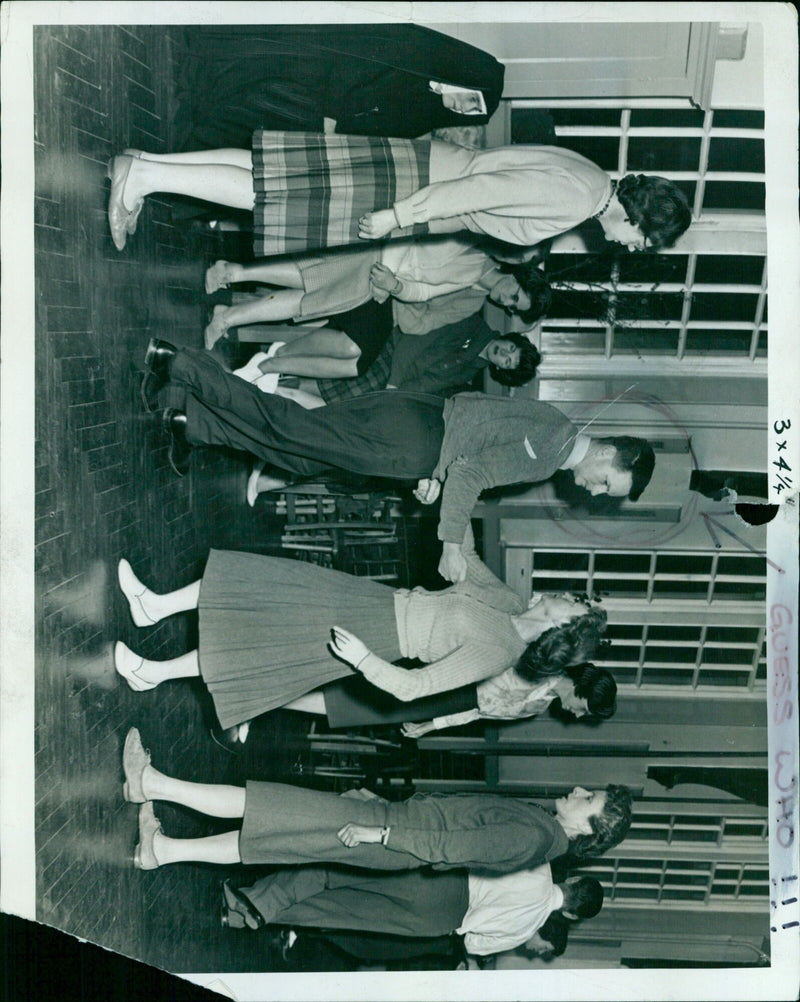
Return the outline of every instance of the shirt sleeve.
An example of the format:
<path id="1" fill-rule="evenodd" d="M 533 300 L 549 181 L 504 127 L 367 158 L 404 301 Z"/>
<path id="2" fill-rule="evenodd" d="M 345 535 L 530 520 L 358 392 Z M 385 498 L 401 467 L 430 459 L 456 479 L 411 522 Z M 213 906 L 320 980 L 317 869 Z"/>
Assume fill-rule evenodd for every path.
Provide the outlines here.
<path id="1" fill-rule="evenodd" d="M 435 729 L 440 730 L 446 729 L 452 727 L 462 726 L 477 720 L 481 719 L 481 712 L 476 708 L 456 713 L 433 718 L 432 722 Z"/>
<path id="2" fill-rule="evenodd" d="M 438 534 L 439 540 L 461 544 L 472 511 L 482 491 L 496 485 L 476 460 L 456 459 L 447 469 L 444 477 Z M 439 477 L 441 472 L 437 469 L 433 475 Z"/>
<path id="3" fill-rule="evenodd" d="M 422 668 L 409 670 L 389 663 L 371 653 L 359 664 L 359 670 L 370 683 L 390 693 L 403 702 L 446 691 L 499 674 L 510 666 L 507 652 L 494 645 L 471 642 L 463 645 L 441 659 Z"/>
<path id="4" fill-rule="evenodd" d="M 465 545 L 462 551 L 467 563 L 467 576 L 465 581 L 454 585 L 455 589 L 465 594 L 475 597 L 495 609 L 513 614 L 519 614 L 525 610 L 525 605 L 521 598 L 506 584 L 497 577 L 476 554 L 474 549 L 468 550 Z M 471 525 L 468 518 L 467 525 Z"/>
<path id="5" fill-rule="evenodd" d="M 407 853 L 427 863 L 469 867 L 495 872 L 510 872 L 530 863 L 526 861 L 540 857 L 544 860 L 552 843 L 552 836 L 544 830 L 520 820 L 500 820 L 493 823 L 481 824 L 477 827 L 433 830 L 406 827 L 402 824 L 393 823 L 385 845 L 388 850 Z"/>
<path id="6" fill-rule="evenodd" d="M 439 219 L 444 219 L 485 210 L 502 210 L 511 215 L 516 208 L 522 215 L 528 202 L 527 193 L 528 181 L 533 182 L 533 172 L 522 170 L 478 173 L 466 177 L 439 182 L 420 188 L 409 196 L 394 203 L 393 207 L 399 224 L 403 228 Z"/>
<path id="7" fill-rule="evenodd" d="M 406 279 L 400 279 L 402 286 L 400 291 L 393 294 L 396 299 L 405 302 L 425 302 L 435 299 L 440 296 L 460 292 L 465 288 L 464 283 L 453 282 L 438 284 L 432 284 L 416 280 Z"/>
<path id="8" fill-rule="evenodd" d="M 422 335 L 470 317 L 479 310 L 485 301 L 485 295 L 478 290 L 463 288 L 459 291 L 437 296 L 426 302 L 406 302 L 395 299 L 394 305 L 394 321 L 405 335 Z"/>
<path id="9" fill-rule="evenodd" d="M 467 932 L 465 936 L 465 948 L 467 953 L 479 956 L 485 956 L 506 951 L 513 950 L 527 940 L 509 935 L 489 935 Z"/>

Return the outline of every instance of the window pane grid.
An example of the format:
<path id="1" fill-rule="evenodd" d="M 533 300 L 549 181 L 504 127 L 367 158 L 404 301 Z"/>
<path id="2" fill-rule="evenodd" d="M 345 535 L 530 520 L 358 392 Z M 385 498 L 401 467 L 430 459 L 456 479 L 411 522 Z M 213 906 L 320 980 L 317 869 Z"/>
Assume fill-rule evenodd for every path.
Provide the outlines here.
<path id="1" fill-rule="evenodd" d="M 726 860 L 723 855 L 719 861 L 683 859 L 644 860 L 620 858 L 598 860 L 584 867 L 583 871 L 596 877 L 603 885 L 607 901 L 619 901 L 628 904 L 638 901 L 644 904 L 655 902 L 679 907 L 681 902 L 692 901 L 711 907 L 721 901 L 743 898 L 753 901 L 763 898 L 765 904 L 768 899 L 769 885 L 767 862 L 767 851 L 764 847 L 764 864 L 742 863 Z"/>
<path id="2" fill-rule="evenodd" d="M 751 606 L 756 617 L 764 614 L 766 562 L 764 556 L 684 551 L 648 551 L 598 550 L 584 551 L 547 549 L 532 552 L 532 591 L 572 591 L 607 597 L 615 603 L 609 610 L 608 638 L 612 646 L 598 662 L 615 672 L 619 686 L 656 692 L 678 688 L 720 692 L 761 691 L 765 684 L 763 627 L 736 623 L 725 608 L 734 602 Z"/>
<path id="3" fill-rule="evenodd" d="M 726 256 L 695 250 L 686 256 L 685 272 L 668 282 L 646 275 L 644 283 L 619 282 L 619 256 L 610 275 L 598 282 L 585 282 L 578 273 L 575 281 L 554 281 L 555 294 L 550 316 L 539 323 L 540 347 L 545 352 L 613 358 L 630 353 L 654 359 L 666 356 L 691 364 L 692 355 L 762 364 L 767 349 L 766 304 L 766 265 L 762 266 L 760 283 L 695 281 L 698 262 Z M 674 125 L 678 105 L 668 99 L 616 102 L 577 99 L 549 102 L 511 101 L 511 115 L 532 107 L 547 108 L 552 114 L 559 143 L 590 157 L 617 179 L 628 173 L 641 171 L 669 178 L 681 186 L 692 204 L 694 219 L 701 219 L 705 213 L 731 209 L 764 216 L 764 130 L 759 115 L 750 120 L 732 119 L 729 109 L 714 109 L 694 115 L 681 115 Z M 603 124 L 580 120 L 582 110 L 605 107 Z M 587 331 L 564 342 L 558 331 L 562 327 Z M 558 270 L 559 247 L 557 242 L 551 259 L 554 271 Z M 661 124 L 636 124 L 635 114 L 657 122 Z M 722 337 L 715 331 L 736 330 L 736 336 Z M 652 269 L 636 255 L 638 266 L 645 272 Z M 579 268 L 588 266 L 589 255 L 573 255 L 584 262 Z M 669 305 L 668 296 L 681 297 L 680 304 Z"/>

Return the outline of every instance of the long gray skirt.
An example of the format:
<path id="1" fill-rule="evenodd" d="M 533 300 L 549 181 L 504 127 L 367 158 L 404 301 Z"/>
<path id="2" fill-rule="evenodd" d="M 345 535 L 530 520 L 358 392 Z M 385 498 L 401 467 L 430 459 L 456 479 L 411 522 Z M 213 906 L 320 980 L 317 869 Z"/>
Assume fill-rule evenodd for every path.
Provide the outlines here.
<path id="1" fill-rule="evenodd" d="M 225 729 L 281 706 L 330 681 L 355 674 L 350 667 L 335 659 L 327 649 L 331 626 L 339 625 L 355 634 L 376 654 L 389 662 L 401 657 L 394 608 L 394 590 L 386 585 L 300 561 L 243 552 L 211 550 L 202 580 L 199 601 L 199 662 L 201 675 L 211 694 L 221 726 Z"/>
<path id="2" fill-rule="evenodd" d="M 390 851 L 379 844 L 364 844 L 348 849 L 337 837 L 337 833 L 347 822 L 372 827 L 384 827 L 389 821 L 390 807 L 385 800 L 357 800 L 324 791 L 318 791 L 277 783 L 248 781 L 246 789 L 245 809 L 239 840 L 240 857 L 244 864 L 263 864 L 298 865 L 312 863 L 339 863 L 371 869 L 408 870 L 426 864 L 405 852 Z M 395 805 L 395 810 L 402 810 L 403 805 Z"/>

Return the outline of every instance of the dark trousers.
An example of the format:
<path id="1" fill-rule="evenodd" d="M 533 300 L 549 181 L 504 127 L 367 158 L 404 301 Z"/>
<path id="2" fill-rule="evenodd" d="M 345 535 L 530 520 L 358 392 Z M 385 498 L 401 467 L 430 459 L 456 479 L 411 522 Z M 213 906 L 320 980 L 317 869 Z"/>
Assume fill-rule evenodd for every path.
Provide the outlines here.
<path id="1" fill-rule="evenodd" d="M 396 873 L 377 873 L 321 867 L 293 867 L 284 869 L 241 890 L 267 923 L 423 937 L 448 935 L 461 925 L 469 904 L 467 871 L 433 872 L 427 869 Z"/>
<path id="2" fill-rule="evenodd" d="M 438 460 L 444 431 L 442 399 L 425 394 L 385 391 L 368 394 L 308 411 L 293 401 L 261 391 L 223 369 L 210 352 L 194 349 L 180 349 L 171 364 L 170 383 L 161 391 L 160 404 L 186 412 L 188 441 L 194 445 L 220 445 L 249 452 L 277 467 L 300 476 L 316 475 L 337 469 L 368 476 L 414 481 L 430 476 Z"/>

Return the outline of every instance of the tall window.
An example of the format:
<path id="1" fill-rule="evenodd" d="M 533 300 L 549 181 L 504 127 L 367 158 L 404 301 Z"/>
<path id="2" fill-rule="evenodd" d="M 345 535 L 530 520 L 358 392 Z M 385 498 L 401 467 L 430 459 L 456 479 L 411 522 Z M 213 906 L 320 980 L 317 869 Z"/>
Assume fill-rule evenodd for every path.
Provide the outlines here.
<path id="1" fill-rule="evenodd" d="M 639 107 L 609 107 L 611 101 L 589 101 L 546 108 L 554 121 L 557 143 L 583 154 L 617 178 L 639 170 L 673 179 L 690 199 L 696 230 L 713 223 L 717 233 L 704 242 L 700 233 L 692 240 L 692 251 L 680 250 L 652 255 L 619 253 L 608 247 L 600 254 L 577 253 L 567 248 L 570 241 L 556 241 L 549 267 L 557 290 L 549 317 L 541 325 L 541 351 L 551 354 L 581 354 L 612 358 L 631 355 L 692 361 L 700 357 L 753 362 L 765 358 L 767 350 L 767 278 L 763 231 L 765 186 L 763 112 L 726 109 L 703 111 L 668 106 L 669 102 L 639 102 Z M 543 101 L 515 101 L 510 108 L 511 142 L 542 141 Z M 719 240 L 720 229 L 739 231 L 736 241 Z"/>

